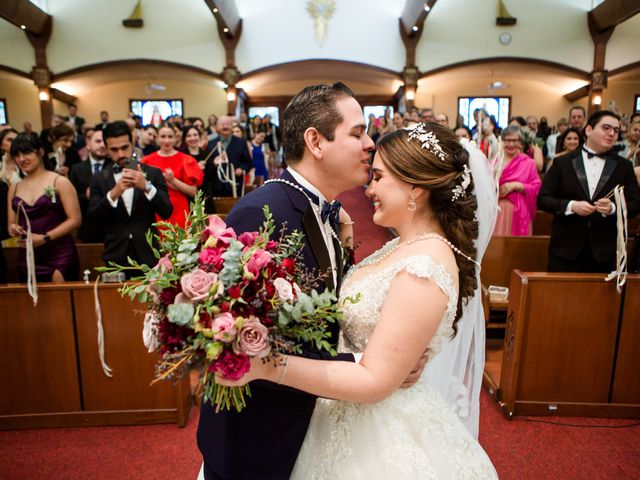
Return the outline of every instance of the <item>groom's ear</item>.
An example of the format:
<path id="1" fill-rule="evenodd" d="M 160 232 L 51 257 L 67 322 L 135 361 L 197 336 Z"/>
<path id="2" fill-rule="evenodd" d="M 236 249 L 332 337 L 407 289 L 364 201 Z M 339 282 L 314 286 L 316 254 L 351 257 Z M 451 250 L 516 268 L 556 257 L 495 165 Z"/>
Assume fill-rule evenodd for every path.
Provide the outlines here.
<path id="1" fill-rule="evenodd" d="M 304 139 L 306 147 L 310 152 L 314 158 L 319 159 L 322 157 L 322 152 L 320 144 L 321 139 L 321 135 L 315 127 L 310 127 L 305 130 L 304 135 Z"/>

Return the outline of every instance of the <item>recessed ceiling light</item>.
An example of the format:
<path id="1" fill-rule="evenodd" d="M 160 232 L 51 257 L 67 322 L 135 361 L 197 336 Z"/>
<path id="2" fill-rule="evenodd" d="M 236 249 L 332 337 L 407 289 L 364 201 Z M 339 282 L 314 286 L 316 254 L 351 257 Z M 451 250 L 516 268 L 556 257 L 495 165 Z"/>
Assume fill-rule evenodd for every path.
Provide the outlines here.
<path id="1" fill-rule="evenodd" d="M 229 31 L 229 30 L 226 26 L 223 30 L 224 33 L 228 33 Z"/>
<path id="2" fill-rule="evenodd" d="M 218 8 L 213 8 L 213 13 L 218 13 Z"/>
<path id="3" fill-rule="evenodd" d="M 26 28 L 26 26 L 24 25 L 20 25 L 20 28 L 23 30 L 27 29 Z"/>
<path id="4" fill-rule="evenodd" d="M 431 8 L 428 4 L 425 4 L 424 9 L 427 12 L 429 12 Z"/>
<path id="5" fill-rule="evenodd" d="M 412 29 L 414 32 L 418 31 L 419 27 L 418 29 L 418 26 L 413 26 Z"/>

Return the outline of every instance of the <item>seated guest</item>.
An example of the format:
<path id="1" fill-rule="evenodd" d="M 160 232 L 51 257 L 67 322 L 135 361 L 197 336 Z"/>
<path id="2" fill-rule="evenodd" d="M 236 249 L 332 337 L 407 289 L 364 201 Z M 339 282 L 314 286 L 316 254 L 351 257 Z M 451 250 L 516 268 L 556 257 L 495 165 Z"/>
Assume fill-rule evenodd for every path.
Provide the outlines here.
<path id="1" fill-rule="evenodd" d="M 162 125 L 159 130 L 158 141 L 161 149 L 143 158 L 141 163 L 155 167 L 162 171 L 168 188 L 169 197 L 173 206 L 173 212 L 167 221 L 184 228 L 189 208 L 189 201 L 196 195 L 197 187 L 202 184 L 203 172 L 194 158 L 174 148 L 175 142 L 174 129 L 167 125 Z"/>
<path id="2" fill-rule="evenodd" d="M 617 114 L 604 110 L 595 113 L 590 117 L 585 128 L 586 141 L 582 148 L 555 159 L 544 179 L 538 198 L 538 208 L 554 214 L 549 249 L 548 270 L 554 272 L 611 272 L 615 269 L 617 235 L 616 210 L 618 206 L 608 197 L 613 188 L 618 185 L 624 188 L 628 218 L 634 218 L 640 209 L 640 194 L 632 166 L 629 161 L 610 151 L 617 139 L 620 119 Z"/>
<path id="3" fill-rule="evenodd" d="M 493 235 L 500 236 L 526 236 L 532 234 L 532 225 L 536 210 L 536 200 L 541 184 L 533 159 L 522 152 L 523 137 L 521 128 L 516 126 L 509 126 L 503 130 L 502 135 L 504 153 L 502 163 L 498 167 L 501 172 L 499 182 L 499 210 Z"/>
<path id="4" fill-rule="evenodd" d="M 70 173 L 69 178 L 76 190 L 82 215 L 82 224 L 77 233 L 79 240 L 85 243 L 104 243 L 104 229 L 102 224 L 93 222 L 88 217 L 87 213 L 91 194 L 90 189 L 92 178 L 103 170 L 110 161 L 107 157 L 107 151 L 104 143 L 102 130 L 89 129 L 86 133 L 88 154 L 88 159 L 73 166 Z"/>
<path id="5" fill-rule="evenodd" d="M 22 178 L 21 173 L 10 153 L 11 144 L 18 134 L 17 130 L 12 128 L 8 128 L 0 131 L 0 180 L 8 185 L 20 182 Z"/>
<path id="6" fill-rule="evenodd" d="M 234 194 L 231 186 L 232 172 L 235 173 L 236 183 L 236 194 L 240 195 L 244 175 L 254 167 L 245 140 L 232 136 L 232 117 L 223 115 L 218 121 L 218 133 L 219 137 L 208 144 L 207 148 L 214 151 L 212 158 L 206 162 L 202 187 L 208 199 L 215 197 L 228 197 Z M 207 211 L 213 211 L 210 203 Z"/>
<path id="7" fill-rule="evenodd" d="M 158 131 L 156 127 L 150 124 L 144 127 L 139 139 L 138 143 L 139 147 L 142 151 L 143 157 L 155 152 L 159 149 L 157 142 Z"/>
<path id="8" fill-rule="evenodd" d="M 73 128 L 67 124 L 64 123 L 51 129 L 49 133 L 49 139 L 51 142 L 51 150 L 45 151 L 46 155 L 44 161 L 44 165 L 47 170 L 54 171 L 62 175 L 67 176 L 71 167 L 75 164 L 81 161 L 77 150 L 73 147 L 73 143 L 75 132 Z"/>
<path id="9" fill-rule="evenodd" d="M 32 232 L 31 238 L 34 250 L 36 279 L 42 282 L 53 281 L 78 280 L 79 262 L 71 232 L 81 225 L 81 216 L 77 196 L 72 184 L 66 177 L 44 169 L 42 145 L 36 135 L 20 134 L 12 143 L 10 152 L 25 175 L 23 181 L 12 185 L 9 192 L 8 231 L 9 235 L 22 238 L 18 261 L 18 273 L 21 282 L 26 282 L 28 277 L 28 268 L 25 244 L 29 224 Z"/>
<path id="10" fill-rule="evenodd" d="M 127 256 L 140 263 L 152 266 L 158 261 L 146 240 L 147 230 L 157 231 L 153 225 L 156 220 L 156 214 L 163 219 L 168 219 L 173 210 L 162 173 L 159 169 L 132 161 L 133 147 L 131 131 L 125 122 L 117 121 L 107 125 L 103 130 L 103 137 L 111 163 L 99 174 L 93 177 L 91 187 L 91 196 L 88 209 L 88 215 L 93 221 L 103 224 L 105 229 L 104 252 L 103 261 L 127 265 Z"/>

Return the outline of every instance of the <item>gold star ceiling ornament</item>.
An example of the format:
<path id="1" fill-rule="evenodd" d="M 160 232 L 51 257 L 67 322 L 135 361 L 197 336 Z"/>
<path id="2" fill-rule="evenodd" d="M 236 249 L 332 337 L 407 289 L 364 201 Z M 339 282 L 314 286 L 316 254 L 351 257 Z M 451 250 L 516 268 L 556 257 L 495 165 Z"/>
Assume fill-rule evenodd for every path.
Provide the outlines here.
<path id="1" fill-rule="evenodd" d="M 320 47 L 322 47 L 326 39 L 327 34 L 328 22 L 335 12 L 335 0 L 307 0 L 307 11 L 314 20 L 315 26 L 315 37 Z"/>

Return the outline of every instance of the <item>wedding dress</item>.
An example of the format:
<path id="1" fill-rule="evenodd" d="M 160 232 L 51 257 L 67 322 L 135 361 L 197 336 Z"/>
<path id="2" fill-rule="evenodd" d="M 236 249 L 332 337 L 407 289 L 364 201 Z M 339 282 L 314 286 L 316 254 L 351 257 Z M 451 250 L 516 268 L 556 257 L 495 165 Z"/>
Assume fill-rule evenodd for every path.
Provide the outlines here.
<path id="1" fill-rule="evenodd" d="M 486 454 L 438 392 L 430 386 L 424 376 L 409 389 L 399 389 L 383 401 L 375 404 L 360 404 L 319 398 L 291 478 L 298 480 L 315 479 L 319 480 L 458 479 L 497 479 L 497 474 Z M 445 342 L 451 337 L 457 301 L 457 293 L 452 279 L 443 266 L 434 262 L 429 256 L 422 254 L 398 259 L 390 264 L 357 278 L 353 275 L 358 266 L 354 267 L 345 278 L 341 296 L 362 295 L 359 303 L 345 305 L 339 344 L 339 352 L 362 353 L 376 326 L 388 290 L 396 274 L 402 271 L 433 281 L 448 297 L 447 310 L 428 347 L 428 362 L 436 356 Z M 395 247 L 399 239 L 394 239 L 360 264 L 373 263 Z"/>

